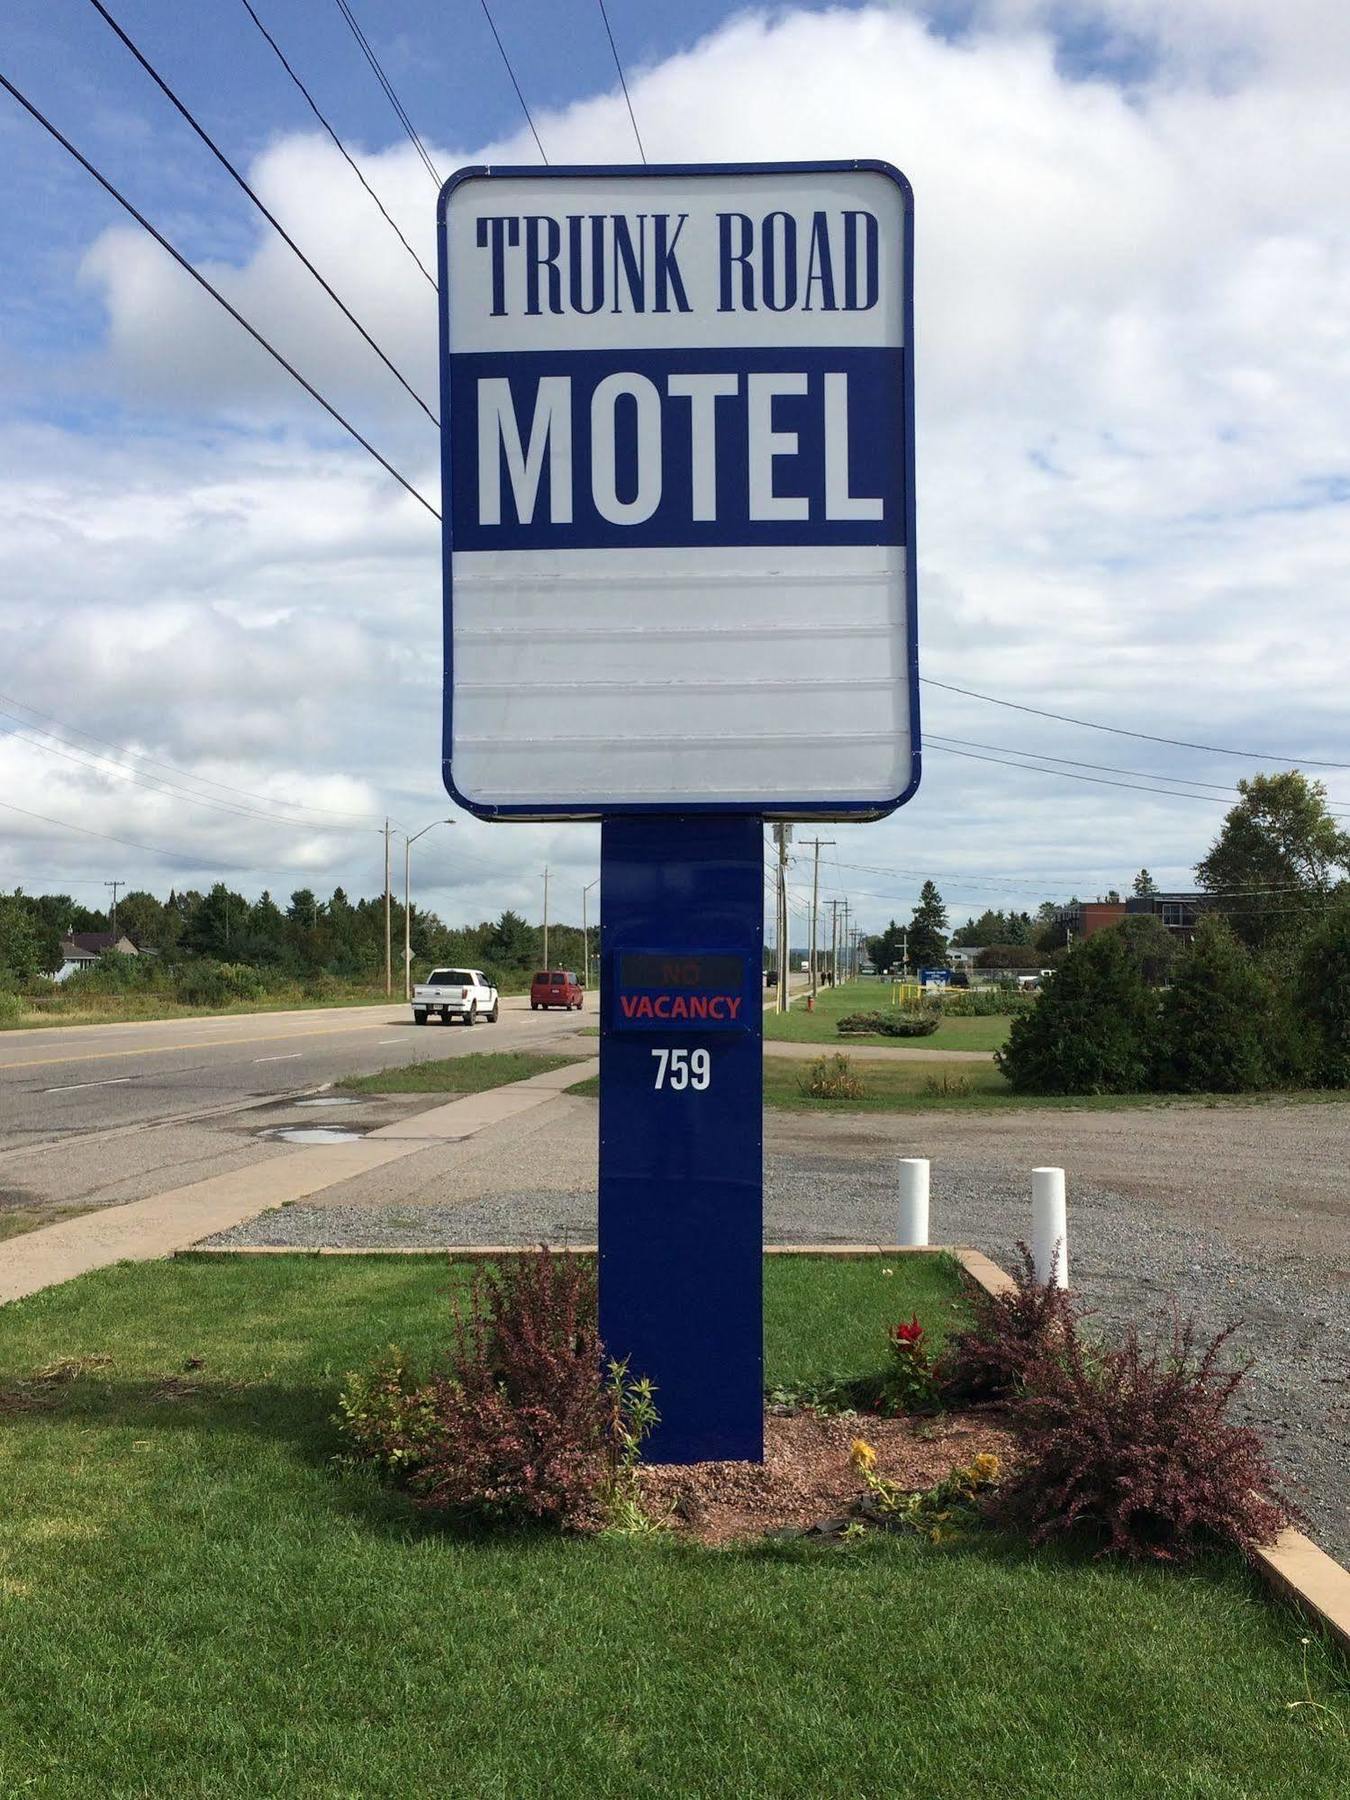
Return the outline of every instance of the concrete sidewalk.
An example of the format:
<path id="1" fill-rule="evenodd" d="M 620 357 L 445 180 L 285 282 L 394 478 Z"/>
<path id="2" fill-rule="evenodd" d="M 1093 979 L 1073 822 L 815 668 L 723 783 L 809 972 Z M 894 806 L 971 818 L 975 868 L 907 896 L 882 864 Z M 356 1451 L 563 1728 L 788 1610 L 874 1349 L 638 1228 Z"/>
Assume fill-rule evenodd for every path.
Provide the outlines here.
<path id="1" fill-rule="evenodd" d="M 300 1150 L 121 1206 L 103 1209 L 10 1240 L 0 1247 L 0 1305 L 121 1260 L 148 1260 L 166 1255 L 274 1207 L 305 1198 L 441 1144 L 462 1140 L 554 1100 L 560 1092 L 597 1074 L 599 1061 L 594 1059 L 445 1103 L 380 1129 L 359 1140 Z"/>
<path id="2" fill-rule="evenodd" d="M 845 1037 L 828 1042 L 818 1043 L 764 1039 L 764 1057 L 782 1057 L 800 1060 L 812 1060 L 839 1050 L 861 1061 L 936 1062 L 958 1062 L 991 1064 L 995 1053 L 964 1050 L 943 1050 L 918 1046 L 914 1047 L 865 1043 Z"/>

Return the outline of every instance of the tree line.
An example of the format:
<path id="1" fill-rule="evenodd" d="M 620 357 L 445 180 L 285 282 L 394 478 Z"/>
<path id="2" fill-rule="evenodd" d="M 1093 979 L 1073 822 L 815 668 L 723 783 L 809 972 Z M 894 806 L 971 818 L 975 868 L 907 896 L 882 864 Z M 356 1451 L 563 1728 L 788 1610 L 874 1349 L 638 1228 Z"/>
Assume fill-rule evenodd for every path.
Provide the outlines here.
<path id="1" fill-rule="evenodd" d="M 1239 801 L 1227 814 L 1211 848 L 1194 869 L 1201 910 L 1222 918 L 1238 943 L 1276 980 L 1292 978 L 1304 941 L 1350 888 L 1350 839 L 1330 809 L 1325 786 L 1296 770 L 1238 780 Z M 935 883 L 926 881 L 907 926 L 891 920 L 885 932 L 868 940 L 869 957 L 878 970 L 944 966 L 951 948 L 976 948 L 976 966 L 1017 969 L 1056 965 L 1069 945 L 1068 915 L 1080 904 L 1076 895 L 1063 902 L 1043 901 L 1034 912 L 988 909 L 947 933 L 948 913 Z M 1132 914 L 1119 926 L 1151 985 L 1167 981 L 1184 946 L 1152 913 Z M 1148 868 L 1141 868 L 1131 884 L 1134 897 L 1147 897 L 1160 891 Z M 1119 903 L 1121 892 L 1113 888 L 1099 898 Z"/>
<path id="2" fill-rule="evenodd" d="M 172 974 L 201 978 L 204 965 L 251 971 L 257 979 L 242 983 L 248 989 L 287 982 L 313 984 L 317 978 L 352 987 L 383 987 L 385 965 L 385 904 L 383 895 L 353 901 L 340 886 L 323 900 L 310 888 L 295 889 L 283 906 L 266 890 L 255 901 L 219 882 L 207 892 L 173 889 L 164 900 L 145 890 L 131 890 L 116 903 L 116 930 L 144 953 L 136 958 L 108 954 L 96 970 L 70 979 L 120 987 L 163 986 Z M 65 894 L 30 894 L 17 889 L 0 897 L 0 985 L 15 991 L 42 987 L 62 964 L 62 942 L 74 934 L 110 932 L 113 912 L 87 908 Z M 449 927 L 432 911 L 413 908 L 410 936 L 416 977 L 436 965 L 463 964 L 483 968 L 503 988 L 519 987 L 543 962 L 543 930 L 511 910 L 472 925 Z M 554 966 L 583 967 L 581 929 L 560 923 L 549 929 L 549 953 Z M 392 965 L 396 987 L 401 988 L 404 920 L 402 904 L 391 904 Z"/>

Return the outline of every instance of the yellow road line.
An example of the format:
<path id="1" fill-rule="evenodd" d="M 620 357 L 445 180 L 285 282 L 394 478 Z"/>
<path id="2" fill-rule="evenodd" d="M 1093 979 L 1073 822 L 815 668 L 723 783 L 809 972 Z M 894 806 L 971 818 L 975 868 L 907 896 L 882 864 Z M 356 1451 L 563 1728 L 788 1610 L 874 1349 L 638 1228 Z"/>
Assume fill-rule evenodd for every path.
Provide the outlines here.
<path id="1" fill-rule="evenodd" d="M 227 1037 L 212 1039 L 197 1039 L 191 1042 L 78 1054 L 65 1057 L 53 1057 L 16 1062 L 0 1062 L 0 1075 L 9 1070 L 95 1060 L 105 1060 L 217 1047 L 245 1046 L 261 1042 L 332 1035 L 348 1035 L 355 1031 L 388 1028 L 388 1021 L 371 1021 L 366 1023 L 345 1026 L 265 1034 L 252 1037 Z"/>

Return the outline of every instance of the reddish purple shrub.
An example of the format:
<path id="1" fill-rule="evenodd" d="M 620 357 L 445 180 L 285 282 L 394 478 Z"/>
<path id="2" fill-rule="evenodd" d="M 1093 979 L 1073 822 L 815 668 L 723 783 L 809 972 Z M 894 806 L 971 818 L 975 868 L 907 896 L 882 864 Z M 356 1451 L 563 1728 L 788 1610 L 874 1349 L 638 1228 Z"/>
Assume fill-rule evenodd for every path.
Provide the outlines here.
<path id="1" fill-rule="evenodd" d="M 1013 1413 L 1020 1449 L 1014 1471 L 990 1504 L 993 1518 L 1028 1530 L 1033 1544 L 1080 1530 L 1105 1538 L 1101 1552 L 1134 1559 L 1187 1560 L 1207 1543 L 1224 1542 L 1246 1549 L 1269 1541 L 1291 1515 L 1277 1496 L 1274 1474 L 1257 1434 L 1225 1417 L 1248 1367 L 1222 1368 L 1220 1358 L 1233 1327 L 1199 1350 L 1193 1321 L 1175 1325 L 1170 1341 L 1144 1349 L 1132 1324 L 1118 1349 L 1084 1345 L 1072 1314 L 1061 1322 L 1057 1343 L 1024 1373 L 1024 1391 Z"/>
<path id="2" fill-rule="evenodd" d="M 466 1310 L 456 1307 L 451 1369 L 426 1389 L 435 1425 L 422 1444 L 411 1487 L 423 1506 L 483 1520 L 545 1522 L 571 1529 L 592 1529 L 603 1522 L 603 1490 L 616 1453 L 616 1398 L 603 1379 L 603 1352 L 597 1325 L 595 1271 L 591 1261 L 542 1249 L 478 1271 Z"/>
<path id="3" fill-rule="evenodd" d="M 1022 1391 L 1029 1368 L 1051 1353 L 1063 1334 L 1083 1316 L 1081 1304 L 1066 1290 L 1037 1278 L 1033 1256 L 1027 1244 L 1019 1242 L 1019 1266 L 1013 1270 L 1014 1291 L 996 1296 L 977 1288 L 971 1299 L 972 1327 L 950 1337 L 935 1371 L 941 1398 L 952 1405 L 1007 1400 Z"/>

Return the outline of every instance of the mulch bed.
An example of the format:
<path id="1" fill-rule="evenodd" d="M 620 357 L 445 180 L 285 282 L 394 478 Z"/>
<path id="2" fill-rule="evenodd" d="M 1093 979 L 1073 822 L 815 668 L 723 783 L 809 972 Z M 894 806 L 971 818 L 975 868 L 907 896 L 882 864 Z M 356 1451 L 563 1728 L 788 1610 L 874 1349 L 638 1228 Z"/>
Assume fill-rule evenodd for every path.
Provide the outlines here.
<path id="1" fill-rule="evenodd" d="M 643 1465 L 639 1476 L 643 1501 L 652 1516 L 708 1545 L 725 1545 L 769 1534 L 788 1535 L 846 1521 L 865 1485 L 850 1463 L 850 1446 L 860 1436 L 876 1450 L 876 1471 L 909 1491 L 928 1488 L 984 1451 L 1007 1460 L 1013 1443 L 998 1409 L 926 1419 L 820 1414 L 805 1409 L 765 1416 L 765 1463 L 713 1462 L 690 1465 Z"/>

